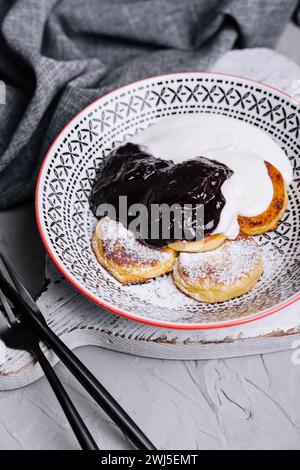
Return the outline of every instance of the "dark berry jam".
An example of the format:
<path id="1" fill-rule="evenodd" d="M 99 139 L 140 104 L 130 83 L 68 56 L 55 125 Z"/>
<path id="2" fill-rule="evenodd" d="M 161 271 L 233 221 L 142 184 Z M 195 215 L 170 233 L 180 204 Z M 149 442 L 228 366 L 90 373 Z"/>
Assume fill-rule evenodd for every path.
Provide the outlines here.
<path id="1" fill-rule="evenodd" d="M 99 170 L 90 195 L 90 205 L 94 214 L 98 217 L 97 211 L 100 205 L 109 204 L 115 208 L 116 219 L 121 221 L 126 227 L 136 232 L 140 240 L 150 246 L 161 248 L 176 240 L 196 241 L 198 232 L 204 235 L 212 233 L 216 228 L 219 222 L 221 213 L 226 201 L 221 190 L 222 185 L 234 172 L 226 166 L 216 161 L 202 157 L 198 157 L 176 164 L 169 160 L 163 160 L 155 157 L 136 144 L 128 143 L 110 153 L 103 162 Z M 126 196 L 128 209 L 134 204 L 142 204 L 146 209 L 147 223 L 136 223 L 132 229 L 132 223 L 139 214 L 135 211 L 127 212 L 125 218 L 119 206 L 119 196 Z M 157 209 L 163 207 L 174 208 L 167 217 L 165 211 Z M 179 236 L 180 229 L 184 227 L 186 231 Z"/>

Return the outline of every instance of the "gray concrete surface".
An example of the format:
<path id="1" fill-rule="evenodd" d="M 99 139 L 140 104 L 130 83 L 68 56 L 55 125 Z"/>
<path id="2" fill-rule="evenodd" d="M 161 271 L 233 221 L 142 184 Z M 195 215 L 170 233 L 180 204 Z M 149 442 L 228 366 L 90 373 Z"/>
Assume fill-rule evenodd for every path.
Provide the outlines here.
<path id="1" fill-rule="evenodd" d="M 39 236 L 36 224 L 34 204 L 32 202 L 4 211 L 0 211 L 0 249 L 6 255 L 13 265 L 21 278 L 32 295 L 36 295 L 42 287 L 44 270 L 44 263 L 45 253 L 43 245 Z"/>
<path id="2" fill-rule="evenodd" d="M 289 351 L 240 359 L 180 362 L 136 358 L 103 349 L 89 347 L 78 350 L 79 355 L 155 442 L 158 447 L 169 449 L 300 449 L 300 410 L 298 404 L 299 399 L 300 368 Z M 0 449 L 65 449 L 76 448 L 77 444 L 45 380 L 41 380 L 23 389 L 0 393 Z M 24 281 L 33 293 L 37 292 L 41 284 L 41 275 L 43 271 L 43 249 L 36 231 L 32 204 L 0 213 L 0 249 L 7 253 Z M 77 402 L 82 413 L 100 445 L 103 449 L 130 448 L 127 442 L 105 416 L 90 400 L 62 365 L 58 364 L 56 369 L 72 396 Z M 300 30 L 290 24 L 278 44 L 278 51 L 300 63 Z M 239 366 L 243 360 L 243 373 Z M 149 386 L 149 376 L 153 379 Z M 181 379 L 178 387 L 178 375 Z"/>

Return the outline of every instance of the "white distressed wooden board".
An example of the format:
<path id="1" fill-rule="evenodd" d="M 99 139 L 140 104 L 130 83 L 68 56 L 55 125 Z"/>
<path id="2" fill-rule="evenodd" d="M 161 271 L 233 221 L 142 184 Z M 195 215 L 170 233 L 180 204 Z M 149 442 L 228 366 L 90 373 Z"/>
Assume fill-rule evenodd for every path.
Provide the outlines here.
<path id="1" fill-rule="evenodd" d="M 46 268 L 47 288 L 40 297 L 38 302 L 50 326 L 71 349 L 86 345 L 94 345 L 135 355 L 169 359 L 211 359 L 259 354 L 290 349 L 299 346 L 300 334 L 300 304 L 295 304 L 284 310 L 259 321 L 240 326 L 215 330 L 199 331 L 185 331 L 161 329 L 133 322 L 106 311 L 92 303 L 78 293 L 64 280 L 48 259 Z M 292 94 L 296 92 L 295 83 L 300 77 L 300 69 L 288 60 L 271 51 L 265 49 L 243 51 L 234 51 L 229 53 L 214 66 L 214 71 L 236 74 L 267 82 Z M 30 356 L 25 353 L 0 350 L 0 390 L 21 387 L 39 378 L 41 374 L 40 368 L 32 362 Z M 56 362 L 55 358 L 51 352 L 49 354 L 51 361 Z"/>

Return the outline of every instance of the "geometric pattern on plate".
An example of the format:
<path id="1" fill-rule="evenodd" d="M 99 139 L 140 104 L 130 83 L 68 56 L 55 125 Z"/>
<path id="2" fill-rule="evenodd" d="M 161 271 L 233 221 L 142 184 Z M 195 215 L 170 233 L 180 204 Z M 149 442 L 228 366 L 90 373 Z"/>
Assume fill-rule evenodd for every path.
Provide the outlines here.
<path id="1" fill-rule="evenodd" d="M 200 327 L 205 324 L 245 320 L 258 313 L 286 301 L 300 291 L 299 209 L 300 205 L 300 108 L 298 103 L 275 89 L 249 80 L 220 74 L 195 72 L 172 74 L 151 78 L 128 85 L 99 99 L 78 114 L 66 127 L 53 144 L 48 153 L 40 175 L 37 198 L 37 206 L 40 229 L 52 257 L 72 282 L 85 294 L 97 302 L 138 320 L 164 325 Z M 275 231 L 264 234 L 257 239 L 268 259 L 261 279 L 248 294 L 221 304 L 204 305 L 190 299 L 176 289 L 170 275 L 135 286 L 122 286 L 109 275 L 98 263 L 91 249 L 91 238 L 96 221 L 89 208 L 88 197 L 101 161 L 111 150 L 142 130 L 170 115 L 189 115 L 195 113 L 213 113 L 225 115 L 254 125 L 268 133 L 281 146 L 294 168 L 294 179 L 288 190 L 288 205 L 283 217 Z"/>

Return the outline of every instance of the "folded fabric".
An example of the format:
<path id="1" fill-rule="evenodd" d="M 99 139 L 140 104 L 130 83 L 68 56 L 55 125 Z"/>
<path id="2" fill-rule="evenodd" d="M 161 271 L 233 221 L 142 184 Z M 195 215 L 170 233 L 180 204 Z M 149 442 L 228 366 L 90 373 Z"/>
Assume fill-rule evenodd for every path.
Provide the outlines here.
<path id="1" fill-rule="evenodd" d="M 166 72 L 209 69 L 224 52 L 234 48 L 257 47 L 273 47 L 289 19 L 293 16 L 299 23 L 300 15 L 298 0 L 83 0 L 0 0 L 0 79 L 5 83 L 5 103 L 0 101 L 0 209 L 32 198 L 39 167 L 48 146 L 63 126 L 82 108 L 111 89 L 134 80 Z"/>

